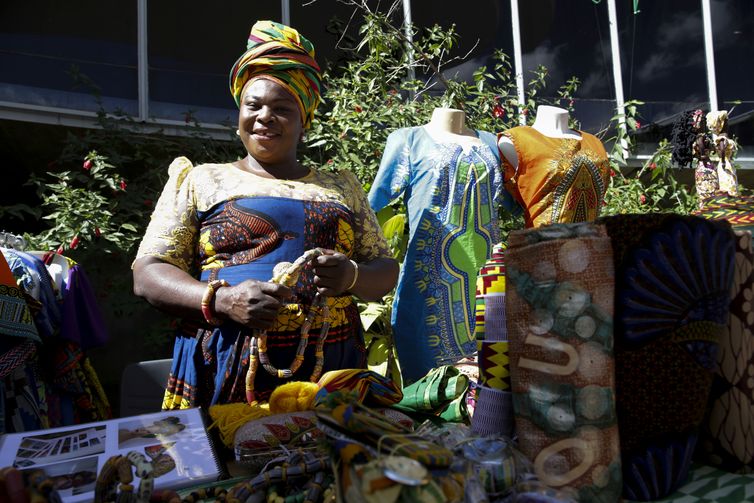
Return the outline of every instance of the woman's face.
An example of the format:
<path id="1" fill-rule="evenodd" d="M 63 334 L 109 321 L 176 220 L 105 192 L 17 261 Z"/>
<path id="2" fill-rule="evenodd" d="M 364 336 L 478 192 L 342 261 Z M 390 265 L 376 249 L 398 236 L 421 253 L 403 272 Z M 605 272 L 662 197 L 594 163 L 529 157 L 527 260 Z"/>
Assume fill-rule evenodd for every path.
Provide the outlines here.
<path id="1" fill-rule="evenodd" d="M 248 153 L 259 162 L 265 164 L 277 164 L 289 162 L 295 162 L 297 145 L 301 137 L 303 130 L 299 108 L 295 99 L 286 89 L 276 82 L 261 78 L 252 81 L 245 86 L 240 105 L 238 123 L 239 134 Z"/>

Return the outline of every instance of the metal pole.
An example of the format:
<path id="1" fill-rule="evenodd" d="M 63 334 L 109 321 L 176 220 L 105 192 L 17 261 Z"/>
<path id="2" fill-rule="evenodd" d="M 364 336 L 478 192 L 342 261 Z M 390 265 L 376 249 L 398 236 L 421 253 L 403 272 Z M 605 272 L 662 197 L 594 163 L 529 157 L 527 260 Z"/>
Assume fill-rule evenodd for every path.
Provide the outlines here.
<path id="1" fill-rule="evenodd" d="M 520 28 L 518 4 L 518 0 L 511 0 L 511 11 L 512 29 L 514 53 L 514 66 L 519 107 L 519 125 L 526 125 L 526 117 L 523 112 L 524 108 L 526 107 L 523 68 Z"/>
<path id="2" fill-rule="evenodd" d="M 625 108 L 619 44 L 617 22 L 617 17 L 615 5 L 615 0 L 608 0 L 608 10 L 613 73 L 616 101 L 616 107 L 618 115 L 619 128 L 627 135 L 628 131 L 626 125 Z M 628 155 L 628 144 L 625 135 L 621 141 L 621 146 L 623 149 L 623 154 L 624 160 Z"/>
<path id="3" fill-rule="evenodd" d="M 703 27 L 705 47 L 706 64 L 708 88 L 708 94 L 710 106 L 710 111 L 718 111 L 718 106 L 714 58 L 713 41 L 713 37 L 711 23 L 711 8 L 709 0 L 702 0 Z"/>
<path id="4" fill-rule="evenodd" d="M 137 66 L 138 104 L 138 119 L 141 121 L 147 121 L 149 114 L 149 77 L 147 27 L 147 0 L 137 0 Z"/>
<path id="5" fill-rule="evenodd" d="M 281 0 L 281 23 L 285 25 L 290 26 L 291 22 L 290 17 L 290 7 L 289 0 Z"/>
<path id="6" fill-rule="evenodd" d="M 414 58 L 413 47 L 411 43 L 413 43 L 413 35 L 411 27 L 412 22 L 411 5 L 411 0 L 402 0 L 403 7 L 404 19 L 404 32 L 407 39 L 410 42 L 406 44 L 407 55 L 409 67 L 408 72 L 408 80 L 415 80 Z M 413 92 L 411 92 L 411 99 L 413 99 Z"/>

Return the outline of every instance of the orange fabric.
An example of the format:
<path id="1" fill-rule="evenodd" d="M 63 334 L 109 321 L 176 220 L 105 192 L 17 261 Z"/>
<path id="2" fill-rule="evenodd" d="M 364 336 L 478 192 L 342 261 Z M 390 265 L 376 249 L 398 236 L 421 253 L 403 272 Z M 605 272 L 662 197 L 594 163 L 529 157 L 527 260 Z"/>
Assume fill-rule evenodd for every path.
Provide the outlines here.
<path id="1" fill-rule="evenodd" d="M 548 137 L 528 125 L 510 129 L 502 134 L 512 140 L 518 156 L 518 167 L 514 168 L 502 155 L 506 189 L 523 208 L 526 227 L 537 227 L 554 223 L 569 223 L 595 220 L 599 216 L 607 186 L 610 168 L 606 152 L 600 140 L 593 135 L 580 131 L 582 140 Z"/>

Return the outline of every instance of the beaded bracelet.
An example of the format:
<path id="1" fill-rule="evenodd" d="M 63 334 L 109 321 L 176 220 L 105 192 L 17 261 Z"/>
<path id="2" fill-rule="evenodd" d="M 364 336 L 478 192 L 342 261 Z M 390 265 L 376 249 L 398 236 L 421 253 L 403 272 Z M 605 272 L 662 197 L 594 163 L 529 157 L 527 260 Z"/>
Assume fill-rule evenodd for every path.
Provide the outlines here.
<path id="1" fill-rule="evenodd" d="M 359 269 L 358 265 L 354 260 L 350 260 L 354 267 L 354 275 L 353 279 L 351 283 L 345 290 L 345 291 L 349 291 L 355 286 L 359 276 Z"/>
<path id="2" fill-rule="evenodd" d="M 214 326 L 218 326 L 223 322 L 215 317 L 212 309 L 211 304 L 217 290 L 222 287 L 230 286 L 226 280 L 220 279 L 208 282 L 201 303 L 201 311 L 207 323 Z"/>

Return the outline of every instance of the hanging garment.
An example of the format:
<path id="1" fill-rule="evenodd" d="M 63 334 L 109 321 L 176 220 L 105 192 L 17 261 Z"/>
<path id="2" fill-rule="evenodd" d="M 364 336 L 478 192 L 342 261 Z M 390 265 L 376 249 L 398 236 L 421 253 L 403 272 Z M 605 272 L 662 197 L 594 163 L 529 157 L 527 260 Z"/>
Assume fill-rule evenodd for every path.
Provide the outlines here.
<path id="1" fill-rule="evenodd" d="M 506 188 L 523 208 L 526 227 L 533 227 L 556 223 L 566 223 L 592 221 L 599 216 L 607 187 L 610 168 L 606 152 L 600 140 L 593 135 L 580 131 L 582 139 L 558 138 L 549 137 L 530 126 L 519 126 L 502 133 L 512 141 L 518 156 L 518 165 L 515 169 L 504 157 L 503 162 Z"/>
<path id="2" fill-rule="evenodd" d="M 392 325 L 402 372 L 406 383 L 414 382 L 435 367 L 455 362 L 476 350 L 473 334 L 475 319 L 475 284 L 477 272 L 489 256 L 493 245 L 499 242 L 498 211 L 501 206 L 511 211 L 515 206 L 503 187 L 495 136 L 486 132 L 477 132 L 477 139 L 467 144 L 437 142 L 422 126 L 395 130 L 388 138 L 380 167 L 369 194 L 369 202 L 376 212 L 403 194 L 408 212 L 409 240 L 393 304 Z"/>

